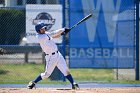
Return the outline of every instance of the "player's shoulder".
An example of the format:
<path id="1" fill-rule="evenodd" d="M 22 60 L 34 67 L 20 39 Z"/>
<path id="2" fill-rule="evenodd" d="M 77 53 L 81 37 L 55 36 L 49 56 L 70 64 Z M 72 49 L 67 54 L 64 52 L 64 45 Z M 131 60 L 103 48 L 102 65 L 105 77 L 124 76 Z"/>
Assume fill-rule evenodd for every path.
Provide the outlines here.
<path id="1" fill-rule="evenodd" d="M 47 37 L 47 36 L 46 32 L 45 34 L 36 34 L 36 37 L 39 39 Z"/>
<path id="2" fill-rule="evenodd" d="M 49 33 L 44 33 L 46 34 L 36 34 L 36 37 L 39 39 L 48 38 L 49 35 L 50 37 Z"/>

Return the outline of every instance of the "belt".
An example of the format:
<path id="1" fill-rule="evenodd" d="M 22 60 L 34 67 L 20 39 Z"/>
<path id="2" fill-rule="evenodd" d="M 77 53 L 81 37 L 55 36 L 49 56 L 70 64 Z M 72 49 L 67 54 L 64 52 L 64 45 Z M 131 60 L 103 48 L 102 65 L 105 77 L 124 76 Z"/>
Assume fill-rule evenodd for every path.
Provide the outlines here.
<path id="1" fill-rule="evenodd" d="M 53 55 L 59 52 L 57 51 L 50 54 Z M 49 54 L 44 54 L 47 55 L 51 55 Z"/>

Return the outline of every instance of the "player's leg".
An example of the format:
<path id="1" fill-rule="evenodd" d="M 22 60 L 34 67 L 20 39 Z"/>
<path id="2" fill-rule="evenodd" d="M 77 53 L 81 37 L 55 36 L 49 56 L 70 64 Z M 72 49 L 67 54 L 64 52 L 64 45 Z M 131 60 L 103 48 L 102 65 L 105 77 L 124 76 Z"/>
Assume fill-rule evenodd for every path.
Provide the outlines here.
<path id="1" fill-rule="evenodd" d="M 63 73 L 66 78 L 68 79 L 72 86 L 72 90 L 73 89 L 79 88 L 78 84 L 75 83 L 73 78 L 72 75 L 71 75 L 65 60 L 61 54 L 59 54 L 59 58 L 57 66 L 59 70 Z"/>
<path id="2" fill-rule="evenodd" d="M 29 86 L 28 84 L 27 88 L 31 89 L 36 86 L 35 85 L 35 84 L 44 79 L 49 77 L 53 71 L 56 65 L 56 61 L 55 63 L 56 60 L 55 59 L 51 59 L 51 57 L 49 56 L 45 56 L 46 62 L 46 66 L 45 71 L 46 72 L 42 73 L 36 77 L 33 81 L 29 82 Z"/>

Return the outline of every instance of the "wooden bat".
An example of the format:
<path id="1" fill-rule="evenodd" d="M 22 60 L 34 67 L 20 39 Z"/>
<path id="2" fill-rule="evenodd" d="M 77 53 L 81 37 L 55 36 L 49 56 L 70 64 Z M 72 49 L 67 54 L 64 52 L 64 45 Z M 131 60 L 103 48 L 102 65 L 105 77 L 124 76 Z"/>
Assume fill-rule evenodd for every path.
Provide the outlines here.
<path id="1" fill-rule="evenodd" d="M 83 22 L 92 17 L 92 14 L 90 14 L 88 15 L 82 19 L 70 28 L 70 30 L 76 27 Z"/>

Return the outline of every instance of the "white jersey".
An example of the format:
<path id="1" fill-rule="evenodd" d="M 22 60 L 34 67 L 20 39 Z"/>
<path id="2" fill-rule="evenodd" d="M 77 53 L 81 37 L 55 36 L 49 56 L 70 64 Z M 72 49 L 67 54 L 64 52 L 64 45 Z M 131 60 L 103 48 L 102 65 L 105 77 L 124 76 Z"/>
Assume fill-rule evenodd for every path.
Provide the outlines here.
<path id="1" fill-rule="evenodd" d="M 37 37 L 39 42 L 42 49 L 46 54 L 50 54 L 54 52 L 58 51 L 58 50 L 57 46 L 53 40 L 53 38 L 47 33 L 45 34 L 37 34 L 36 37 Z"/>

